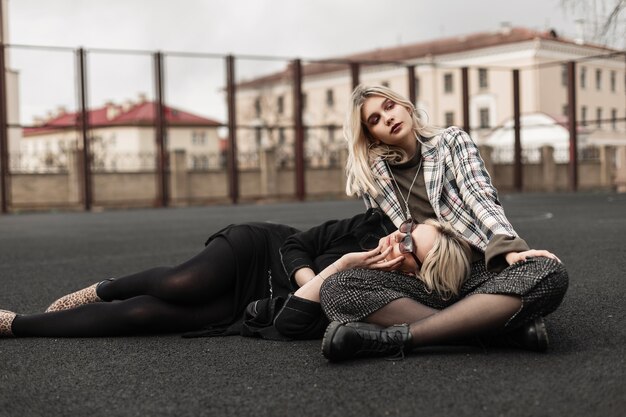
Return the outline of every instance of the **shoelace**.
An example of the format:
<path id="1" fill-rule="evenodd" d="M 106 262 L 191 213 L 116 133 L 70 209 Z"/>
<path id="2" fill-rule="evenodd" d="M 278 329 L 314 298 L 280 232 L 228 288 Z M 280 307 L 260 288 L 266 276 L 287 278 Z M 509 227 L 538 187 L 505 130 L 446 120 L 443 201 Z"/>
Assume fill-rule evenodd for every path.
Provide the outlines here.
<path id="1" fill-rule="evenodd" d="M 404 360 L 405 358 L 404 346 L 404 342 L 401 331 L 395 331 L 392 340 L 394 344 L 399 350 L 393 355 L 386 357 L 385 360 L 390 361 L 400 360 Z"/>
<path id="2" fill-rule="evenodd" d="M 388 360 L 404 360 L 405 356 L 404 349 L 404 342 L 402 332 L 397 330 L 390 334 L 388 333 L 385 341 L 384 342 L 385 336 L 377 336 L 383 332 L 375 331 L 369 331 L 362 336 L 365 342 L 367 349 L 360 350 L 363 352 L 390 353 L 385 359 Z"/>

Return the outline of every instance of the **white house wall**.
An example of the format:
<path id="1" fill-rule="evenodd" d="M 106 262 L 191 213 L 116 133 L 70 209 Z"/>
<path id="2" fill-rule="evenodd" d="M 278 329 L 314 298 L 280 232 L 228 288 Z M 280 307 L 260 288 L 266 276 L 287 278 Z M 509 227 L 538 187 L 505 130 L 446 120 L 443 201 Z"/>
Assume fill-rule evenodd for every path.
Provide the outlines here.
<path id="1" fill-rule="evenodd" d="M 115 169 L 119 170 L 130 169 L 152 169 L 156 155 L 155 130 L 151 127 L 112 127 L 90 129 L 90 136 L 94 139 L 90 142 L 97 169 Z M 67 151 L 82 148 L 82 141 L 78 133 L 74 130 L 63 131 L 59 130 L 55 132 L 33 135 L 23 139 L 21 145 L 21 161 L 18 170 L 25 171 L 37 171 L 54 169 L 46 166 L 42 162 L 48 154 L 57 158 L 59 165 L 65 163 Z M 180 149 L 186 151 L 188 155 L 213 155 L 219 153 L 219 142 L 216 128 L 185 128 L 169 127 L 167 133 L 169 143 L 168 150 Z M 204 144 L 192 144 L 192 135 L 194 131 L 205 132 L 206 140 Z"/>

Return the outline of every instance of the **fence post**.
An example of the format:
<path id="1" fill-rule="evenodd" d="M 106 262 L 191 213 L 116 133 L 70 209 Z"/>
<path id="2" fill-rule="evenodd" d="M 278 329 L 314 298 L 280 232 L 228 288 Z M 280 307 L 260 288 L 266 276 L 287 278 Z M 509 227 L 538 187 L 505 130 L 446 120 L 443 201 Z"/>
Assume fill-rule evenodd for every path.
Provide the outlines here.
<path id="1" fill-rule="evenodd" d="M 568 170 L 569 186 L 572 191 L 576 191 L 578 187 L 578 173 L 577 130 L 576 109 L 577 111 L 576 100 L 576 64 L 573 60 L 568 63 L 568 123 L 570 140 L 569 151 L 569 161 Z"/>
<path id="2" fill-rule="evenodd" d="M 154 72 L 156 100 L 155 109 L 155 117 L 154 122 L 156 146 L 157 150 L 157 167 L 158 171 L 157 175 L 158 187 L 157 185 L 158 193 L 157 204 L 162 207 L 168 206 L 169 194 L 167 172 L 167 161 L 168 157 L 167 153 L 166 134 L 166 122 L 164 100 L 164 93 L 163 60 L 163 56 L 161 52 L 154 53 Z"/>
<path id="3" fill-rule="evenodd" d="M 413 105 L 416 105 L 417 98 L 416 95 L 416 88 L 415 71 L 415 67 L 414 65 L 411 65 L 407 66 L 407 71 L 409 95 L 408 95 L 410 100 Z"/>
<path id="4" fill-rule="evenodd" d="M 513 103 L 514 125 L 514 187 L 516 191 L 521 192 L 523 188 L 522 156 L 521 135 L 520 110 L 520 85 L 519 70 L 514 68 L 512 75 L 513 79 Z"/>
<path id="5" fill-rule="evenodd" d="M 79 48 L 76 53 L 77 57 L 78 75 L 78 94 L 79 112 L 76 120 L 77 128 L 82 138 L 82 147 L 83 155 L 81 159 L 82 165 L 83 204 L 86 211 L 91 210 L 93 201 L 92 186 L 91 158 L 89 134 L 89 116 L 87 100 L 87 82 L 86 59 L 86 52 L 83 48 Z"/>
<path id="6" fill-rule="evenodd" d="M 304 151 L 304 131 L 302 113 L 302 71 L 300 58 L 293 61 L 293 106 L 295 149 L 296 198 L 302 201 L 305 197 L 305 174 Z"/>
<path id="7" fill-rule="evenodd" d="M 462 77 L 462 102 L 463 124 L 463 129 L 466 133 L 470 134 L 470 125 L 469 102 L 469 86 L 468 67 L 461 67 Z"/>
<path id="8" fill-rule="evenodd" d="M 3 36 L 0 33 L 0 180 L 1 210 L 2 213 L 8 213 L 9 202 L 10 198 L 10 175 L 8 149 L 8 132 L 7 109 L 6 75 L 5 56 L 5 48 Z M 0 18 L 2 18 L 2 6 L 0 3 Z"/>
<path id="9" fill-rule="evenodd" d="M 236 106 L 235 63 L 234 56 L 230 55 L 225 58 L 226 66 L 226 80 L 228 123 L 228 137 L 227 160 L 227 164 L 229 187 L 229 193 L 232 204 L 237 204 L 239 195 L 239 182 L 237 156 L 236 111 Z"/>
<path id="10" fill-rule="evenodd" d="M 351 62 L 350 65 L 351 76 L 352 84 L 352 90 L 353 90 L 359 85 L 360 81 L 360 67 L 359 63 L 355 62 Z"/>

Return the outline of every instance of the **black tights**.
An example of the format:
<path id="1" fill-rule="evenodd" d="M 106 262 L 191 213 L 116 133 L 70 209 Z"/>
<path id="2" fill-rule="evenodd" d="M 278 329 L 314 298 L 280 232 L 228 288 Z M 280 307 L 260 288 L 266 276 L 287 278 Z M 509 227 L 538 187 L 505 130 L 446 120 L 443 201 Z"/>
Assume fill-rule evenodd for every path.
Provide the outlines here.
<path id="1" fill-rule="evenodd" d="M 413 346 L 426 346 L 438 344 L 447 344 L 452 342 L 465 341 L 474 335 L 492 333 L 503 329 L 505 325 L 522 307 L 522 302 L 519 296 L 492 294 L 475 294 L 466 297 L 459 301 L 441 310 L 430 308 L 409 298 L 396 299 L 367 317 L 365 321 L 385 326 L 389 326 L 395 323 L 409 323 Z"/>
<path id="2" fill-rule="evenodd" d="M 178 332 L 197 329 L 205 325 L 222 321 L 232 316 L 236 266 L 233 250 L 224 238 L 217 237 L 208 244 L 201 253 L 176 267 L 159 267 L 101 283 L 97 289 L 97 294 L 104 302 L 89 304 L 68 310 L 49 313 L 17 316 L 12 325 L 13 332 L 17 337 L 34 336 L 68 337 L 110 336 L 153 333 Z"/>

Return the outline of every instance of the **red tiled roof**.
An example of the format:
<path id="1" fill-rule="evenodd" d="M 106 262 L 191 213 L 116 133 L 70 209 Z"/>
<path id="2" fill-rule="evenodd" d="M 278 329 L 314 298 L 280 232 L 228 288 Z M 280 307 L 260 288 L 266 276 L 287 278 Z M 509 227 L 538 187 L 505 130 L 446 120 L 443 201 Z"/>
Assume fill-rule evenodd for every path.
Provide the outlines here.
<path id="1" fill-rule="evenodd" d="M 121 106 L 114 105 L 116 112 L 115 116 L 110 119 L 107 118 L 107 106 L 90 110 L 88 113 L 90 127 L 133 126 L 150 126 L 154 124 L 156 113 L 156 103 L 151 101 L 134 104 L 125 111 Z M 172 126 L 187 126 L 191 125 L 204 126 L 221 126 L 220 122 L 167 106 L 163 106 L 167 125 Z M 55 132 L 64 129 L 74 129 L 78 113 L 76 112 L 68 112 L 46 121 L 44 124 L 38 126 L 25 128 L 23 130 L 24 137 L 45 133 Z"/>
<path id="2" fill-rule="evenodd" d="M 312 75 L 342 71 L 348 71 L 348 62 L 372 63 L 399 62 L 415 59 L 448 54 L 538 39 L 550 40 L 570 44 L 577 44 L 572 40 L 560 37 L 553 31 L 542 32 L 524 28 L 512 28 L 508 31 L 484 32 L 439 39 L 395 47 L 378 49 L 329 59 L 324 62 L 320 62 L 303 65 L 303 75 Z M 251 80 L 239 83 L 238 87 L 252 87 L 283 79 L 291 79 L 291 66 L 289 65 L 285 70 Z M 614 50 L 603 46 L 585 44 L 608 53 Z"/>

